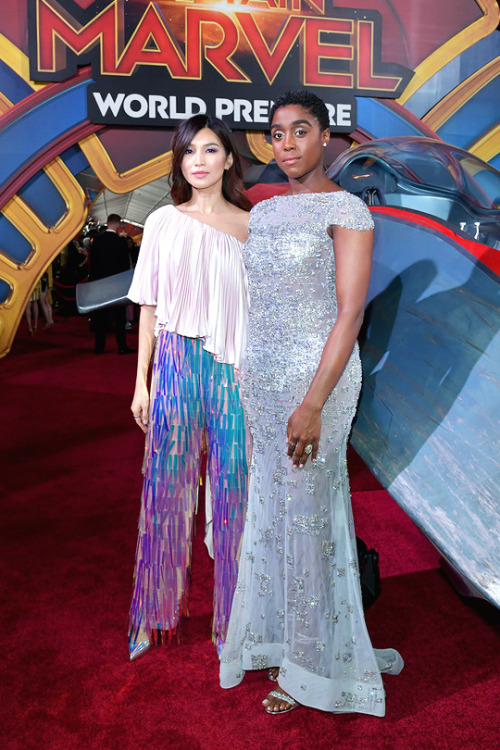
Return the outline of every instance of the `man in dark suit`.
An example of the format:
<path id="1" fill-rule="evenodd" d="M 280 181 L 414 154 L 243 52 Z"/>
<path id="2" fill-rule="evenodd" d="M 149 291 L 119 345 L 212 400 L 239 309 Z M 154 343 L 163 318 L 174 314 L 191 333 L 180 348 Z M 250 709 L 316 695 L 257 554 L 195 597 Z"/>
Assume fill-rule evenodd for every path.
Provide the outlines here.
<path id="1" fill-rule="evenodd" d="M 118 234 L 122 220 L 118 214 L 110 214 L 107 219 L 107 229 L 95 237 L 89 249 L 89 281 L 102 279 L 127 270 L 131 267 L 126 239 Z M 126 309 L 123 305 L 95 311 L 91 316 L 91 320 L 95 337 L 95 354 L 104 354 L 107 330 L 113 324 L 119 354 L 126 354 L 135 351 L 127 346 L 125 325 L 126 321 Z"/>

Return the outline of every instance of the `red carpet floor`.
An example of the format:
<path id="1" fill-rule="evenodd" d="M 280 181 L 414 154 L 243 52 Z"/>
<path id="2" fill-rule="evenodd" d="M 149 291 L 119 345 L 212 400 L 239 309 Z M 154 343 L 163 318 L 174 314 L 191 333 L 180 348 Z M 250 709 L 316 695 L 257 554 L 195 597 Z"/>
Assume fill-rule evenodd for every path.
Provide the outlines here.
<path id="1" fill-rule="evenodd" d="M 155 650 L 132 664 L 128 660 L 126 636 L 141 481 L 142 438 L 129 413 L 135 370 L 135 356 L 118 356 L 112 339 L 104 356 L 94 357 L 86 319 L 74 317 L 28 339 L 23 325 L 10 354 L 0 362 L 2 513 L 1 517 L 2 583 L 2 652 L 0 746 L 6 750 L 159 750 L 166 748 L 193 750 L 327 749 L 366 750 L 498 748 L 500 703 L 498 611 L 483 604 L 461 600 L 440 572 L 437 553 L 353 453 L 350 464 L 357 533 L 380 552 L 383 594 L 366 616 L 374 646 L 399 648 L 407 665 L 398 677 L 386 677 L 387 715 L 383 720 L 359 715 L 336 716 L 302 708 L 282 717 L 266 716 L 260 704 L 270 685 L 261 673 L 249 674 L 240 687 L 227 692 L 219 689 L 217 657 L 210 640 L 211 594 L 211 564 L 201 540 L 202 521 L 195 542 L 190 609 L 182 644 Z"/>

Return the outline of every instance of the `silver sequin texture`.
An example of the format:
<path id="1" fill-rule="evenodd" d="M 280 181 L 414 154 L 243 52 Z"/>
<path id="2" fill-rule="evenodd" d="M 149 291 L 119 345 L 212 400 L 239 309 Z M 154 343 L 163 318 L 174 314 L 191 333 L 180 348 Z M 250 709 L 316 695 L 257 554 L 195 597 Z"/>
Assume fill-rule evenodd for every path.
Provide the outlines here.
<path id="1" fill-rule="evenodd" d="M 251 301 L 249 342 L 242 370 L 242 387 L 253 441 L 248 518 L 243 539 L 239 578 L 227 639 L 221 655 L 221 684 L 227 688 L 238 683 L 240 669 L 255 669 L 254 654 L 260 661 L 265 653 L 269 664 L 280 666 L 280 686 L 299 701 L 329 711 L 358 711 L 382 715 L 384 710 L 382 681 L 364 621 L 356 566 L 351 565 L 356 552 L 346 461 L 347 440 L 359 396 L 361 373 L 357 344 L 338 383 L 324 405 L 318 458 L 316 464 L 307 463 L 302 471 L 293 471 L 286 455 L 286 427 L 289 416 L 302 401 L 318 365 L 326 340 L 336 320 L 335 254 L 328 226 L 337 225 L 360 232 L 374 227 L 365 203 L 343 191 L 331 193 L 276 197 L 257 204 L 250 215 L 250 237 L 244 249 Z M 248 633 L 261 633 L 262 641 L 255 645 L 248 643 Z M 373 672 L 370 682 L 363 677 Z"/>

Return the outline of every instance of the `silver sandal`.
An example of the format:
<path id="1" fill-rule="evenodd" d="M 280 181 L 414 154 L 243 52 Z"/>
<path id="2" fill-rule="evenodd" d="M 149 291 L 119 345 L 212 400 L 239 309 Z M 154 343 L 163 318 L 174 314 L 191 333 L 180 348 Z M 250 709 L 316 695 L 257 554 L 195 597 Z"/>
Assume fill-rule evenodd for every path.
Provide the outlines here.
<path id="1" fill-rule="evenodd" d="M 270 710 L 268 706 L 264 706 L 267 713 L 272 715 L 274 714 L 278 715 L 281 714 L 286 713 L 300 706 L 292 697 L 283 693 L 278 690 L 273 690 L 268 694 L 267 698 L 273 697 L 282 700 L 290 705 L 286 708 L 278 711 Z"/>

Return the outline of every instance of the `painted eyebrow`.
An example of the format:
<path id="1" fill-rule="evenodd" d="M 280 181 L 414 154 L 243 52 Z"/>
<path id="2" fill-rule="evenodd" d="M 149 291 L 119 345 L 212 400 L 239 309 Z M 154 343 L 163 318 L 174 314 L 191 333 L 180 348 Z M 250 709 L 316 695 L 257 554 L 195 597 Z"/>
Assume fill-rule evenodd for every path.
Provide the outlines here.
<path id="1" fill-rule="evenodd" d="M 202 144 L 202 147 L 205 147 L 214 146 L 219 148 L 220 146 L 218 143 L 214 142 L 210 142 Z M 193 143 L 191 141 L 188 145 L 188 147 L 193 147 Z"/>
<path id="2" fill-rule="evenodd" d="M 301 119 L 303 120 L 297 120 L 292 122 L 291 125 L 294 126 L 301 124 L 306 124 L 312 127 L 312 123 L 306 119 Z M 284 127 L 280 124 L 275 124 L 271 126 L 271 130 L 275 129 L 276 128 L 282 128 Z"/>

